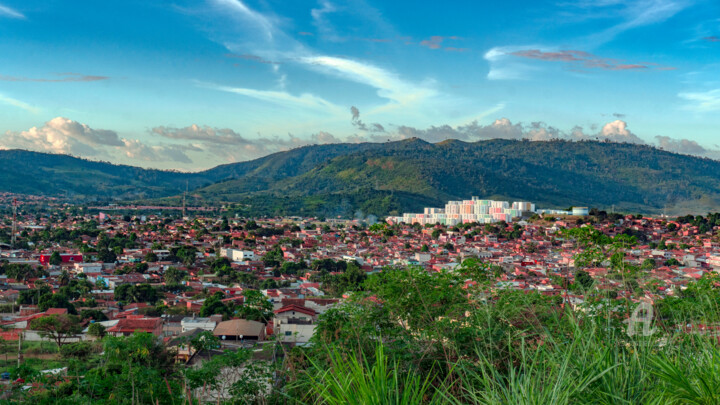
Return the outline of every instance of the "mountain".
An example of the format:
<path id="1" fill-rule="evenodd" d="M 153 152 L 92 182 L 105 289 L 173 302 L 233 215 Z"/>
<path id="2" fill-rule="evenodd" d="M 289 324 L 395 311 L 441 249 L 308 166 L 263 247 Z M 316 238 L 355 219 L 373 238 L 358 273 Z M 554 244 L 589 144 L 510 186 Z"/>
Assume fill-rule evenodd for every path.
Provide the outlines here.
<path id="1" fill-rule="evenodd" d="M 123 199 L 168 196 L 182 191 L 186 186 L 195 188 L 214 182 L 208 179 L 202 180 L 200 176 L 168 171 L 151 170 L 128 166 L 93 161 L 62 155 L 33 152 L 22 150 L 2 150 L 0 154 L 0 191 L 27 194 L 65 197 L 77 200 L 110 199 Z"/>
<path id="2" fill-rule="evenodd" d="M 717 211 L 720 204 L 720 161 L 672 153 L 644 145 L 599 142 L 486 140 L 470 143 L 454 140 L 433 144 L 415 138 L 398 142 L 314 145 L 277 153 L 250 161 L 223 165 L 197 173 L 150 170 L 62 156 L 16 150 L 0 151 L 0 191 L 61 196 L 82 199 L 150 200 L 177 204 L 186 185 L 192 190 L 189 204 L 234 203 L 235 210 L 250 215 L 354 215 L 358 211 L 367 214 L 382 215 L 421 210 L 425 206 L 443 206 L 447 200 L 473 197 L 533 201 L 540 207 L 592 206 L 633 212 L 702 213 Z"/>
<path id="3" fill-rule="evenodd" d="M 427 206 L 442 206 L 449 199 L 467 199 L 473 195 L 488 198 L 531 201 L 542 207 L 592 206 L 606 208 L 615 207 L 626 211 L 682 213 L 718 210 L 720 198 L 720 162 L 707 159 L 672 153 L 644 145 L 589 141 L 585 142 L 557 141 L 542 142 L 503 140 L 492 140 L 469 143 L 453 140 L 433 144 L 417 139 L 365 145 L 351 152 L 318 160 L 316 166 L 273 177 L 271 181 L 257 179 L 265 172 L 260 167 L 252 174 L 199 189 L 193 193 L 202 200 L 242 203 L 250 213 L 289 214 L 351 215 L 357 210 L 378 215 L 420 210 Z"/>

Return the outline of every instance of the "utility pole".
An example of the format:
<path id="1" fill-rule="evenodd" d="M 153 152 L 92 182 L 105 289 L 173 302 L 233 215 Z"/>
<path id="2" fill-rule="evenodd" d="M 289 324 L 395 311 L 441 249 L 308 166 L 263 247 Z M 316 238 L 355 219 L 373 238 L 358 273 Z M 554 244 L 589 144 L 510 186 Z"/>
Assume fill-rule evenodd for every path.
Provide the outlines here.
<path id="1" fill-rule="evenodd" d="M 15 197 L 13 200 L 13 216 L 12 229 L 11 244 L 14 249 L 16 241 L 17 223 L 17 200 Z"/>
<path id="2" fill-rule="evenodd" d="M 22 336 L 23 332 L 22 331 L 18 331 L 18 345 L 17 364 L 19 368 L 23 359 L 22 352 L 21 353 L 22 347 Z"/>

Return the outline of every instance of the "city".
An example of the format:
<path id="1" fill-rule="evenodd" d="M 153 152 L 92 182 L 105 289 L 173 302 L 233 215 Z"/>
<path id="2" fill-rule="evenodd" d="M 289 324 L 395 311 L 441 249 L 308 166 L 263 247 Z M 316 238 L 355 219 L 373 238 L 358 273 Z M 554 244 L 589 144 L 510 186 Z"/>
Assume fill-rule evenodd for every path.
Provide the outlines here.
<path id="1" fill-rule="evenodd" d="M 600 302 L 648 303 L 658 308 L 658 319 L 674 319 L 665 301 L 682 296 L 696 281 L 715 277 L 720 269 L 720 243 L 716 232 L 720 215 L 672 218 L 613 213 L 587 208 L 550 215 L 547 210 L 534 211 L 534 204 L 476 200 L 464 201 L 465 207 L 499 207 L 493 219 L 478 223 L 487 213 L 446 224 L 431 223 L 411 214 L 371 224 L 356 219 L 282 218 L 249 219 L 224 216 L 131 214 L 81 214 L 85 209 L 64 204 L 47 213 L 34 214 L 21 208 L 14 218 L 6 218 L 0 231 L 3 239 L 0 299 L 6 368 L 14 362 L 49 368 L 34 371 L 61 379 L 74 378 L 67 362 L 104 336 L 127 337 L 143 332 L 155 337 L 163 349 L 174 355 L 174 362 L 190 367 L 223 356 L 223 349 L 253 348 L 251 362 L 268 367 L 270 358 L 277 358 L 277 343 L 288 349 L 321 343 L 317 329 L 325 313 L 348 305 L 364 292 L 363 282 L 373 275 L 412 267 L 428 274 L 453 274 L 468 292 L 481 286 L 485 293 L 508 290 L 539 294 L 572 311 L 585 311 Z M 623 247 L 608 257 L 580 263 L 591 248 L 580 236 L 581 229 L 624 242 Z M 715 324 L 687 323 L 683 333 L 717 336 Z M 230 397 L 229 388 L 210 391 L 196 389 L 191 395 L 201 401 Z M 465 271 L 481 262 L 490 275 L 480 282 Z M 217 342 L 214 347 L 197 340 L 202 337 Z M 34 383 L 25 387 L 42 390 L 44 384 Z M 449 202 L 447 207 L 463 206 L 463 202 Z M 410 223 L 391 221 L 412 218 Z M 11 384 L 24 384 L 23 377 Z M 228 377 L 231 384 L 240 377 Z M 425 212 L 438 215 L 431 207 Z M 530 210 L 503 208 L 513 206 Z"/>

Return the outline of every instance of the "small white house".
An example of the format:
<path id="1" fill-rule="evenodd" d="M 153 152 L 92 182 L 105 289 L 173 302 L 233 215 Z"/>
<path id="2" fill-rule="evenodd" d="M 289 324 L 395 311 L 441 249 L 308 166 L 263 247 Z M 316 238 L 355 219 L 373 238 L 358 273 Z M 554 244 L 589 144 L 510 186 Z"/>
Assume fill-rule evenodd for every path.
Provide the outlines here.
<path id="1" fill-rule="evenodd" d="M 200 317 L 201 318 L 190 317 L 186 317 L 181 320 L 181 327 L 182 333 L 196 329 L 200 329 L 208 331 L 213 331 L 217 325 L 217 321 L 210 318 Z"/>
<path id="2" fill-rule="evenodd" d="M 221 256 L 229 258 L 232 262 L 240 262 L 248 260 L 250 261 L 255 260 L 255 253 L 252 251 L 225 248 L 221 248 L 220 252 Z"/>

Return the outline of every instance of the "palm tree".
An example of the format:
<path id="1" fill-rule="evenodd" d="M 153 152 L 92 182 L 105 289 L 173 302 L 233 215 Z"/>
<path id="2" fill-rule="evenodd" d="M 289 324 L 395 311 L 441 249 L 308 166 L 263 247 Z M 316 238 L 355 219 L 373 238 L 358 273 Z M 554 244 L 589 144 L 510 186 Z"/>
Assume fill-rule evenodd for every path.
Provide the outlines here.
<path id="1" fill-rule="evenodd" d="M 58 277 L 58 283 L 62 286 L 64 286 L 68 284 L 70 279 L 69 274 L 66 270 L 63 270 L 59 276 Z"/>

